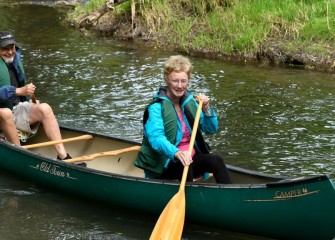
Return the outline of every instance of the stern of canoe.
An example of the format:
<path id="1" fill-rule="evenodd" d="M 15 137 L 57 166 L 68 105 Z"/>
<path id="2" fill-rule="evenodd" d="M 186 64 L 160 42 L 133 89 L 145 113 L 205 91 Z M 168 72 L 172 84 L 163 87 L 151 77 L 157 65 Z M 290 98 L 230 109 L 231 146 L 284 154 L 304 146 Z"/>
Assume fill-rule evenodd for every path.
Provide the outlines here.
<path id="1" fill-rule="evenodd" d="M 332 239 L 335 235 L 335 196 L 334 183 L 326 176 L 318 176 L 320 177 L 304 178 L 293 180 L 287 180 L 276 183 L 248 186 L 247 185 L 233 186 L 216 190 L 203 188 L 202 198 L 198 198 L 192 197 L 193 191 L 191 187 L 186 190 L 187 208 L 186 213 L 188 217 L 202 223 L 210 222 L 214 225 L 226 229 L 279 239 Z M 207 211 L 197 212 L 195 207 L 202 208 L 208 207 Z"/>

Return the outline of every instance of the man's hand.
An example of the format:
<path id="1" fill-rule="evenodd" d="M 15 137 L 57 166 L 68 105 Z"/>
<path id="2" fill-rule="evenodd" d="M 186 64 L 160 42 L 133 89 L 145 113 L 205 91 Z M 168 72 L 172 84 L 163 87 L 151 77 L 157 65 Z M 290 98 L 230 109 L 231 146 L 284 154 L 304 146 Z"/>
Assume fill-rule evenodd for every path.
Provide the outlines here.
<path id="1" fill-rule="evenodd" d="M 36 86 L 34 84 L 30 83 L 22 87 L 18 88 L 16 88 L 16 92 L 15 92 L 17 96 L 32 96 L 35 92 Z"/>

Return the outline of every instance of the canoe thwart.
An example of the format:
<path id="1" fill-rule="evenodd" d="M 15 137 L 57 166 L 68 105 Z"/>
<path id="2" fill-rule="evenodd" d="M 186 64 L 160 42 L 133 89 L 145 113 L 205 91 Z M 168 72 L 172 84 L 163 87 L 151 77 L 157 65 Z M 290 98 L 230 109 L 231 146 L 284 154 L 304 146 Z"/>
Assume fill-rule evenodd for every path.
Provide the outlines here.
<path id="1" fill-rule="evenodd" d="M 41 147 L 53 145 L 69 142 L 83 140 L 87 140 L 92 138 L 92 135 L 82 135 L 82 136 L 70 138 L 58 140 L 51 141 L 45 142 L 34 144 L 22 146 L 22 148 L 29 149 Z"/>
<path id="2" fill-rule="evenodd" d="M 70 159 L 66 160 L 63 160 L 70 163 L 84 161 L 90 161 L 96 158 L 100 157 L 109 156 L 113 156 L 128 152 L 135 151 L 136 151 L 140 150 L 140 146 L 135 146 L 131 147 L 117 150 L 110 151 L 97 153 L 84 156 Z"/>

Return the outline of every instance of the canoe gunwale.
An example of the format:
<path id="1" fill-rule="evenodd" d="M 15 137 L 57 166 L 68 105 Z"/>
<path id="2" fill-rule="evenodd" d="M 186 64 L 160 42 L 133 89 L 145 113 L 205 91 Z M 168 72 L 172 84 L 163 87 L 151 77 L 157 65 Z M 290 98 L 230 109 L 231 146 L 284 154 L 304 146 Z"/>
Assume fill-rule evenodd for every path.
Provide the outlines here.
<path id="1" fill-rule="evenodd" d="M 316 175 L 318 176 L 302 177 L 290 179 L 287 179 L 276 182 L 271 182 L 266 184 L 266 185 L 268 188 L 279 187 L 285 187 L 297 185 L 306 184 L 314 182 L 316 182 L 328 180 L 330 179 L 330 176 L 328 175 Z"/>
<path id="2" fill-rule="evenodd" d="M 259 172 L 230 165 L 227 164 L 229 171 L 257 177 L 258 178 L 263 178 L 270 181 L 266 183 L 220 184 L 205 182 L 198 182 L 186 183 L 186 187 L 216 188 L 270 188 L 277 187 L 294 185 L 298 184 L 318 181 L 329 179 L 329 175 L 324 175 L 308 177 L 296 178 L 286 177 L 288 176 L 273 175 Z M 12 149 L 22 154 L 30 156 L 39 160 L 69 168 L 78 170 L 111 178 L 154 184 L 168 185 L 173 186 L 179 186 L 179 182 L 175 180 L 148 179 L 140 177 L 128 176 L 116 173 L 95 169 L 83 167 L 78 165 L 57 160 L 40 154 L 30 150 L 19 147 L 6 141 L 0 141 L 0 144 Z M 121 142 L 133 145 L 141 145 L 137 142 L 96 133 L 79 130 L 66 127 L 60 127 L 64 130 L 82 134 L 83 133 L 90 134 L 93 136 Z"/>
<path id="3" fill-rule="evenodd" d="M 124 175 L 116 173 L 95 169 L 83 167 L 75 164 L 57 160 L 40 154 L 30 150 L 19 147 L 6 141 L 0 141 L 0 145 L 2 145 L 7 148 L 9 148 L 21 154 L 29 156 L 39 160 L 40 161 L 44 161 L 52 164 L 61 166 L 77 170 L 110 178 L 125 180 L 130 181 L 136 181 L 145 183 L 165 185 L 176 186 L 178 187 L 180 185 L 179 181 L 175 180 L 171 180 L 151 179 Z M 194 182 L 192 183 L 186 183 L 186 187 L 191 187 L 200 188 L 198 187 L 207 188 L 251 188 L 249 187 L 258 188 L 262 188 L 266 187 L 265 184 L 220 184 L 205 182 Z M 134 143 L 129 141 L 125 141 L 128 143 Z M 95 135 L 100 137 L 99 133 Z M 110 137 L 106 136 L 102 136 L 108 138 Z"/>
<path id="4" fill-rule="evenodd" d="M 95 169 L 80 166 L 75 164 L 57 160 L 40 154 L 30 150 L 19 147 L 6 141 L 0 141 L 0 145 L 2 145 L 7 148 L 9 148 L 21 154 L 30 156 L 40 161 L 44 161 L 56 165 L 64 166 L 64 167 L 78 170 L 102 176 L 130 181 L 137 181 L 147 183 L 167 185 L 172 185 L 179 186 L 180 183 L 177 181 L 169 180 L 151 179 L 124 175 L 116 173 Z M 222 187 L 217 184 L 211 183 L 187 183 L 186 186 L 205 186 L 217 188 Z M 108 136 L 98 134 L 94 134 L 95 136 L 109 138 Z M 133 142 L 125 140 L 126 143 L 133 143 Z M 115 139 L 112 138 L 112 140 L 118 140 L 117 138 Z"/>
<path id="5" fill-rule="evenodd" d="M 279 175 L 269 174 L 256 171 L 247 169 L 240 167 L 235 166 L 227 164 L 226 165 L 227 167 L 230 172 L 236 172 L 241 173 L 252 176 L 257 176 L 257 178 L 272 179 L 273 181 L 277 181 L 289 179 L 291 179 L 293 178 L 289 176 Z"/>

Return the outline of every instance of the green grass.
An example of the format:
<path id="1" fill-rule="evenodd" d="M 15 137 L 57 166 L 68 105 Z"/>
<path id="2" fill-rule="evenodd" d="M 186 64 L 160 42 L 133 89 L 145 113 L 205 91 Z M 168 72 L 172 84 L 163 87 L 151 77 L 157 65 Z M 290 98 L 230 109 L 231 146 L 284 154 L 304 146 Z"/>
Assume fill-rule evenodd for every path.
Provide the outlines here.
<path id="1" fill-rule="evenodd" d="M 237 54 L 256 53 L 264 43 L 279 42 L 288 49 L 296 49 L 300 46 L 306 46 L 310 52 L 314 49 L 325 51 L 321 45 L 332 46 L 335 39 L 335 0 L 225 0 L 152 0 L 134 0 L 138 17 L 144 21 L 152 34 L 157 40 L 187 52 L 191 50 L 206 50 L 224 54 Z M 104 4 L 105 0 L 91 0 L 84 6 L 76 9 L 77 14 L 87 13 Z M 123 6 L 123 10 L 131 14 L 131 1 Z"/>
<path id="2" fill-rule="evenodd" d="M 106 2 L 106 0 L 91 0 L 86 3 L 87 4 L 77 6 L 74 11 L 70 13 L 69 17 L 72 18 L 79 17 L 77 16 L 88 14 L 93 12 L 101 8 Z"/>

